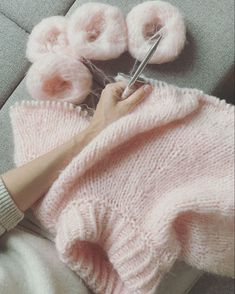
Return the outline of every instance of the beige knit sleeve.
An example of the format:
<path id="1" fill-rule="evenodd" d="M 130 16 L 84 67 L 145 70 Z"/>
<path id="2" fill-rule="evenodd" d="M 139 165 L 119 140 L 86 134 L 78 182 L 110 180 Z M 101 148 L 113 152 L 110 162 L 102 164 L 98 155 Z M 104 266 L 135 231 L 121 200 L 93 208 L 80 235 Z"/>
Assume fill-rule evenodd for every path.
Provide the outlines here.
<path id="1" fill-rule="evenodd" d="M 1 177 L 0 178 L 0 236 L 5 232 L 10 230 L 16 226 L 24 217 L 24 213 L 17 207 L 6 187 Z"/>

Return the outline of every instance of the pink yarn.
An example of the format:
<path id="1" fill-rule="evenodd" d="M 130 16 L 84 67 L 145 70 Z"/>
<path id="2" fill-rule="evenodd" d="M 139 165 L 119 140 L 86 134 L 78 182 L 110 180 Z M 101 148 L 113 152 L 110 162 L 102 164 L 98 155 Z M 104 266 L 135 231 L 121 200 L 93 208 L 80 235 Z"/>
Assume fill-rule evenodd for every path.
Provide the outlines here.
<path id="1" fill-rule="evenodd" d="M 149 2 L 144 2 L 134 7 L 128 14 L 126 19 L 128 30 L 128 49 L 131 55 L 138 60 L 142 61 L 153 42 L 147 40 L 151 37 L 159 30 L 163 27 L 164 36 L 161 40 L 156 52 L 150 60 L 149 63 L 154 64 L 159 64 L 175 60 L 182 50 L 185 44 L 186 38 L 186 29 L 183 17 L 177 8 L 166 2 L 160 1 L 147 1 Z"/>
<path id="2" fill-rule="evenodd" d="M 221 275 L 234 276 L 234 107 L 215 97 L 207 95 L 196 89 L 181 89 L 159 81 L 154 83 L 154 91 L 131 112 L 111 124 L 98 135 L 63 169 L 44 197 L 33 206 L 34 213 L 41 222 L 55 237 L 55 243 L 60 259 L 79 275 L 95 293 L 106 294 L 153 294 L 165 273 L 169 271 L 176 259 L 180 259 L 200 269 Z M 19 166 L 53 149 L 84 129 L 90 124 L 90 118 L 84 115 L 80 108 L 68 103 L 56 101 L 24 101 L 11 106 L 10 115 L 14 138 L 15 164 Z"/>
<path id="3" fill-rule="evenodd" d="M 68 37 L 70 45 L 77 57 L 80 56 L 93 60 L 106 60 L 119 57 L 127 48 L 127 32 L 125 19 L 120 9 L 113 6 L 101 3 L 91 2 L 82 5 L 73 13 L 68 22 Z"/>
<path id="4" fill-rule="evenodd" d="M 79 61 L 69 56 L 58 54 L 49 53 L 31 65 L 26 77 L 26 86 L 30 94 L 34 99 L 43 100 L 57 100 L 66 101 L 77 104 L 83 102 L 91 90 L 92 82 L 92 75 L 86 66 Z"/>
<path id="5" fill-rule="evenodd" d="M 39 58 L 50 52 L 59 53 L 66 53 L 68 50 L 68 42 L 66 34 L 67 24 L 65 17 L 61 16 L 53 16 L 44 19 L 35 26 L 29 36 L 27 44 L 26 52 L 26 56 L 31 62 L 35 62 Z"/>

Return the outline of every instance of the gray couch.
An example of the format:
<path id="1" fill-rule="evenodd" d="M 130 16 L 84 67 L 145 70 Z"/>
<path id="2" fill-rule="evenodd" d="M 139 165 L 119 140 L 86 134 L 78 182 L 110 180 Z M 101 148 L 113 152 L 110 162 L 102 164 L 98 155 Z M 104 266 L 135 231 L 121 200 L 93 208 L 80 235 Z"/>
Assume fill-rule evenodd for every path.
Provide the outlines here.
<path id="1" fill-rule="evenodd" d="M 149 77 L 169 82 L 184 87 L 198 88 L 209 94 L 213 94 L 226 99 L 231 103 L 230 91 L 233 81 L 234 47 L 234 14 L 233 0 L 220 1 L 216 0 L 169 0 L 169 2 L 178 7 L 184 13 L 187 27 L 187 43 L 184 50 L 177 60 L 169 64 L 157 65 L 149 65 L 144 74 Z M 26 91 L 24 77 L 30 64 L 25 57 L 25 46 L 27 38 L 33 27 L 43 18 L 53 15 L 69 15 L 81 4 L 89 1 L 77 0 L 0 0 L 0 7 L 0 174 L 14 167 L 13 158 L 14 147 L 12 141 L 12 132 L 8 114 L 10 105 L 18 101 L 32 99 Z M 177 262 L 172 270 L 163 281 L 158 293 L 165 294 L 180 294 L 187 293 L 195 282 L 203 273 L 182 263 Z M 129 73 L 135 61 L 126 52 L 119 59 L 103 62 L 96 62 L 96 65 L 103 69 L 107 75 L 115 76 L 119 72 Z M 126 14 L 135 5 L 143 1 L 135 0 L 99 0 L 102 2 L 120 6 Z M 46 233 L 37 226 L 36 222 L 29 213 L 20 226 L 24 227 L 31 227 L 34 232 L 38 232 L 47 237 Z"/>

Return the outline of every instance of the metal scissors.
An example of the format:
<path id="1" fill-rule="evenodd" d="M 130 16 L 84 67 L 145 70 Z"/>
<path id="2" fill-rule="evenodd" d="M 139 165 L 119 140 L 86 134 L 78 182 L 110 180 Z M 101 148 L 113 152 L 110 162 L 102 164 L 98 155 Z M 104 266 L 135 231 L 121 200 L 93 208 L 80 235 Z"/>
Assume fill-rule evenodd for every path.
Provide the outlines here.
<path id="1" fill-rule="evenodd" d="M 147 53 L 145 57 L 138 67 L 137 69 L 130 80 L 127 86 L 122 95 L 121 99 L 123 100 L 125 99 L 133 93 L 136 89 L 134 86 L 137 81 L 138 81 L 139 77 L 145 68 L 148 63 L 148 62 L 156 51 L 161 40 L 163 36 L 160 32 L 161 30 L 156 33 L 156 34 L 152 36 L 149 40 L 154 40 L 156 37 L 156 41 L 151 47 Z"/>

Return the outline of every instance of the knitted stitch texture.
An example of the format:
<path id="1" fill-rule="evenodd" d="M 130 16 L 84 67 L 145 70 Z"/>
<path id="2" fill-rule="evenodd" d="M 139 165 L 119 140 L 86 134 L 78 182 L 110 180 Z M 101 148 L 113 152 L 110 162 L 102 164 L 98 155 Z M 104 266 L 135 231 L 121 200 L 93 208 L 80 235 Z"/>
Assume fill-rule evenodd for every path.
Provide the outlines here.
<path id="1" fill-rule="evenodd" d="M 176 259 L 180 259 L 197 268 L 221 275 L 234 276 L 234 157 L 233 143 L 234 107 L 215 97 L 207 95 L 196 89 L 179 88 L 159 81 L 154 81 L 154 91 L 131 112 L 111 124 L 98 135 L 63 169 L 46 194 L 33 207 L 36 216 L 41 222 L 55 237 L 55 243 L 60 259 L 85 280 L 88 286 L 96 293 L 109 294 L 125 293 L 146 294 L 153 293 L 164 275 L 170 270 Z M 81 109 L 67 102 L 51 101 L 25 101 L 11 105 L 10 114 L 15 144 L 14 157 L 16 166 L 20 166 L 60 145 L 89 125 L 90 119 Z"/>

